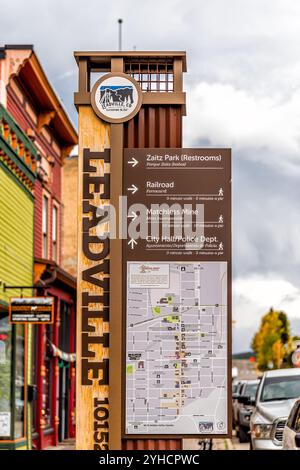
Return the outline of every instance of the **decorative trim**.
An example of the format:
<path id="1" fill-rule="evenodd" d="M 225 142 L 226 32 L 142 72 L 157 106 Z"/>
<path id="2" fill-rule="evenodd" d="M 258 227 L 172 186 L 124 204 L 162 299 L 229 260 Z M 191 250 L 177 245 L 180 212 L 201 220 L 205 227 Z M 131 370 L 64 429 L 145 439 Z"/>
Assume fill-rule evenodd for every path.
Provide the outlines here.
<path id="1" fill-rule="evenodd" d="M 51 121 L 55 116 L 56 112 L 54 111 L 44 111 L 46 112 L 41 112 L 38 116 L 38 123 L 37 127 L 39 132 L 41 132 L 42 128 L 46 125 L 49 125 Z"/>
<path id="2" fill-rule="evenodd" d="M 33 189 L 35 180 L 37 176 L 36 170 L 37 168 L 37 152 L 31 141 L 16 123 L 3 106 L 0 103 L 0 158 L 4 165 L 6 165 L 18 180 L 31 192 Z"/>
<path id="3" fill-rule="evenodd" d="M 33 199 L 34 198 L 33 193 L 31 188 L 31 184 L 33 188 L 31 181 L 29 185 L 24 184 L 24 181 L 21 181 L 19 177 L 14 171 L 13 167 L 10 167 L 7 163 L 3 158 L 1 154 L 1 146 L 0 148 L 0 168 L 2 168 L 13 180 L 21 189 L 25 191 L 27 195 Z"/>

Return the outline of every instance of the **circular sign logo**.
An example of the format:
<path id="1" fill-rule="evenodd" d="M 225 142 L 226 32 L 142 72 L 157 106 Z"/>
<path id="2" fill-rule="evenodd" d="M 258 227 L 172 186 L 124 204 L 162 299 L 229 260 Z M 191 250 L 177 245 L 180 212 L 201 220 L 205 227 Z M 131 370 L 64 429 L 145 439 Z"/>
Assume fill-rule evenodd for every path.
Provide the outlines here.
<path id="1" fill-rule="evenodd" d="M 121 123 L 129 120 L 136 115 L 140 108 L 142 103 L 142 92 L 138 83 L 131 77 L 123 73 L 109 73 L 102 77 L 94 84 L 91 95 L 91 102 L 94 112 L 102 119 L 111 123 Z"/>

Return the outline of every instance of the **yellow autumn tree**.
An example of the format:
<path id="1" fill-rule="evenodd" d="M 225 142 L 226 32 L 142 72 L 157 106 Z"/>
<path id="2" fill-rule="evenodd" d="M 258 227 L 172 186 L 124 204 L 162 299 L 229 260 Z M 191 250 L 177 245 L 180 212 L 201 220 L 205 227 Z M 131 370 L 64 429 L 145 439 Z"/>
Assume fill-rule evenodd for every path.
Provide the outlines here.
<path id="1" fill-rule="evenodd" d="M 269 312 L 262 317 L 261 323 L 259 329 L 252 339 L 252 348 L 256 355 L 258 369 L 262 371 L 270 369 L 277 369 L 282 367 L 284 362 L 288 357 L 291 351 L 292 344 L 291 346 L 290 324 L 286 314 L 281 311 L 275 311 L 271 308 Z"/>

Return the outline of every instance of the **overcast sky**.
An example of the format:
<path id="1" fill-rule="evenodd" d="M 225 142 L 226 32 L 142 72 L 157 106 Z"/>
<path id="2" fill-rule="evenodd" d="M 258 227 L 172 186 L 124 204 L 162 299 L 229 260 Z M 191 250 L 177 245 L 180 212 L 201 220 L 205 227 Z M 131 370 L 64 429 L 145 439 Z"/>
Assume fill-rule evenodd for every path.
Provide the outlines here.
<path id="1" fill-rule="evenodd" d="M 109 1 L 97 0 L 81 1 L 75 0 L 0 0 L 0 44 L 32 43 L 49 78 L 75 123 L 76 114 L 72 101 L 76 87 L 77 71 L 73 55 L 73 50 L 113 50 L 117 48 L 117 18 L 124 18 L 123 50 L 187 50 L 188 72 L 185 77 L 185 88 L 187 92 L 187 115 L 184 119 L 184 146 L 210 146 L 233 147 L 233 245 L 234 289 L 233 316 L 236 321 L 234 328 L 234 351 L 247 350 L 252 336 L 259 323 L 260 317 L 272 306 L 286 311 L 292 321 L 294 333 L 300 334 L 300 53 L 300 2 L 296 0 L 146 0 Z"/>

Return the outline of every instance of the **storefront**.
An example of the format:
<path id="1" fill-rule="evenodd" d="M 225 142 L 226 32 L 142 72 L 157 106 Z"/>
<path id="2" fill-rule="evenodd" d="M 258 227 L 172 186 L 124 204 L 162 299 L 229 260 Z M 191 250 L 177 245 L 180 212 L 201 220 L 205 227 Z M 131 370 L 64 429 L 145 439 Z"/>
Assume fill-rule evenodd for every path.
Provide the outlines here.
<path id="1" fill-rule="evenodd" d="M 33 397 L 31 383 L 32 365 L 30 347 L 33 327 L 21 325 L 13 325 L 9 323 L 8 310 L 10 296 L 31 295 L 31 289 L 23 290 L 16 286 L 33 286 L 33 244 L 34 204 L 33 189 L 36 177 L 36 151 L 28 138 L 0 103 L 0 257 L 0 429 L 0 449 L 31 449 L 31 428 L 28 424 L 31 420 L 31 405 Z"/>
<path id="2" fill-rule="evenodd" d="M 52 88 L 32 46 L 24 45 L 7 45 L 0 49 L 0 224 L 0 447 L 42 449 L 74 435 L 75 367 L 74 363 L 75 339 L 76 280 L 62 269 L 62 224 L 63 216 L 62 169 L 65 159 L 77 143 L 77 134 L 59 99 Z M 12 326 L 7 322 L 9 296 L 23 295 L 52 296 L 55 300 L 54 324 L 43 325 Z M 23 290 L 18 288 L 12 290 L 12 286 L 23 286 Z"/>
<path id="3" fill-rule="evenodd" d="M 37 290 L 39 295 L 53 296 L 55 300 L 54 317 L 54 324 L 35 326 L 32 342 L 32 356 L 36 358 L 32 380 L 37 386 L 37 399 L 34 403 L 33 408 L 32 430 L 33 438 L 33 448 L 40 449 L 50 446 L 54 446 L 64 440 L 75 436 L 75 317 L 76 295 L 76 280 L 53 262 L 41 259 L 35 259 L 35 285 L 39 284 L 45 287 Z"/>

